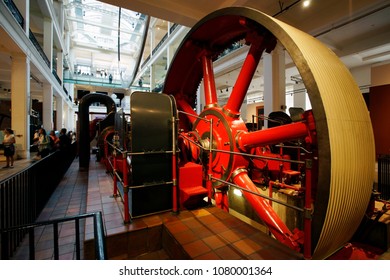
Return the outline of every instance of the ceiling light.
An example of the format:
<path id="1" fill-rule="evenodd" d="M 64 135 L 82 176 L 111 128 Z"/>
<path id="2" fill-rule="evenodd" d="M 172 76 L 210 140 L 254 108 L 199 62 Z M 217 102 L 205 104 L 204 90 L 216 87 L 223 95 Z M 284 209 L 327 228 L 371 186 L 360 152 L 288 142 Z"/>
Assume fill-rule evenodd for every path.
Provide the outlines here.
<path id="1" fill-rule="evenodd" d="M 303 7 L 308 7 L 309 6 L 311 1 L 309 0 L 305 0 L 303 3 Z"/>

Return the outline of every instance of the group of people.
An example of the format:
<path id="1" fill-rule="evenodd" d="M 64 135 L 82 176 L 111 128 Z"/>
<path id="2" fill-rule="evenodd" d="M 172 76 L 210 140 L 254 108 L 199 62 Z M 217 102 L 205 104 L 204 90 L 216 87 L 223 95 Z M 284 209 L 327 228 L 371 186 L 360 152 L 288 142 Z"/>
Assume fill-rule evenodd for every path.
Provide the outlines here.
<path id="1" fill-rule="evenodd" d="M 33 142 L 37 147 L 37 155 L 32 159 L 36 160 L 40 159 L 46 156 L 50 153 L 58 149 L 61 150 L 67 150 L 76 139 L 75 133 L 71 132 L 67 132 L 67 128 L 62 128 L 58 137 L 57 136 L 54 130 L 51 130 L 49 134 L 47 134 L 45 128 L 41 128 L 36 130 L 34 135 Z M 14 131 L 10 128 L 5 128 L 3 141 L 4 155 L 6 159 L 6 165 L 2 168 L 13 168 L 14 164 L 15 146 L 15 138 Z"/>
<path id="2" fill-rule="evenodd" d="M 34 144 L 32 145 L 36 145 L 38 150 L 37 155 L 32 159 L 36 160 L 40 159 L 46 156 L 50 153 L 58 149 L 65 150 L 70 147 L 75 140 L 75 134 L 70 132 L 68 134 L 66 128 L 62 128 L 58 137 L 57 136 L 54 130 L 51 130 L 48 136 L 44 128 L 40 128 L 35 132 L 33 140 Z"/>

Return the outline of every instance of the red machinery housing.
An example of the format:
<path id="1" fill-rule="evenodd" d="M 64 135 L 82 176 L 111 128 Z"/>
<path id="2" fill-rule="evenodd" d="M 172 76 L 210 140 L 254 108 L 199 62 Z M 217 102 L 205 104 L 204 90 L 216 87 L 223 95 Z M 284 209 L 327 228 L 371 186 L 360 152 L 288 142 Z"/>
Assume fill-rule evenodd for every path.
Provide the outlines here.
<path id="1" fill-rule="evenodd" d="M 227 8 L 216 12 L 204 18 L 189 32 L 179 48 L 168 70 L 163 91 L 170 98 L 169 114 L 165 113 L 159 94 L 132 93 L 138 100 L 132 103 L 131 129 L 128 133 L 122 129 L 116 130 L 120 139 L 131 139 L 129 147 L 119 149 L 111 148 L 113 152 L 109 165 L 114 173 L 121 173 L 123 182 L 123 197 L 127 196 L 128 191 L 150 186 L 161 180 L 155 177 L 153 183 L 142 181 L 132 184 L 133 176 L 155 176 L 159 169 L 149 169 L 147 162 L 151 155 L 162 154 L 171 154 L 171 160 L 163 159 L 165 165 L 170 166 L 171 179 L 163 178 L 164 184 L 169 183 L 170 189 L 162 188 L 158 196 L 147 191 L 141 195 L 148 204 L 158 204 L 167 191 L 172 200 L 165 198 L 164 206 L 158 209 L 141 211 L 141 215 L 170 208 L 175 212 L 185 208 L 201 207 L 206 203 L 213 203 L 226 211 L 230 211 L 232 190 L 239 190 L 250 205 L 260 220 L 274 237 L 287 246 L 302 253 L 306 259 L 328 257 L 351 239 L 365 213 L 371 194 L 372 175 L 367 171 L 357 168 L 363 174 L 362 179 L 354 182 L 352 187 L 358 190 L 361 201 L 354 209 L 344 209 L 355 219 L 335 221 L 333 206 L 340 202 L 349 205 L 353 199 L 348 193 L 343 193 L 334 178 L 338 176 L 332 168 L 331 159 L 337 158 L 334 151 L 334 124 L 327 121 L 327 115 L 330 111 L 328 103 L 321 103 L 329 97 L 323 95 L 322 80 L 318 82 L 317 69 L 310 62 L 310 47 L 302 51 L 292 36 L 296 34 L 286 26 L 257 11 L 246 8 Z M 263 52 L 271 53 L 278 42 L 284 45 L 296 63 L 310 95 L 313 109 L 302 113 L 293 121 L 250 132 L 239 113 Z M 213 63 L 221 53 L 238 41 L 248 44 L 248 52 L 230 96 L 226 104 L 219 104 L 214 75 Z M 343 156 L 353 159 L 364 143 L 373 139 L 360 138 L 349 147 L 342 146 L 346 151 Z M 203 111 L 198 114 L 194 111 L 199 84 L 203 85 L 205 103 Z M 167 126 L 168 136 L 158 137 L 157 131 Z M 362 100 L 355 92 L 355 87 L 347 98 Z M 289 215 L 279 214 L 291 208 L 297 214 Z M 355 107 L 350 110 L 365 110 L 364 102 Z M 345 90 L 343 85 L 335 89 L 341 96 Z M 297 201 L 294 206 L 287 202 L 291 196 Z M 339 234 L 339 238 L 328 238 L 336 230 Z M 365 148 L 364 152 L 369 159 L 372 151 Z M 165 144 L 160 148 L 154 145 L 162 140 Z M 348 178 L 357 174 L 349 174 L 347 170 L 343 175 Z M 142 161 L 135 160 L 141 154 L 146 158 Z M 322 60 L 330 59 L 326 54 L 317 59 Z M 336 71 L 344 73 L 340 66 Z M 355 123 L 367 123 L 365 119 Z M 153 162 L 152 166 L 163 166 Z M 168 168 L 160 175 L 165 176 Z M 322 48 L 314 42 L 315 48 Z M 156 123 L 151 123 L 149 119 L 154 119 Z M 111 142 L 105 145 L 115 146 Z"/>

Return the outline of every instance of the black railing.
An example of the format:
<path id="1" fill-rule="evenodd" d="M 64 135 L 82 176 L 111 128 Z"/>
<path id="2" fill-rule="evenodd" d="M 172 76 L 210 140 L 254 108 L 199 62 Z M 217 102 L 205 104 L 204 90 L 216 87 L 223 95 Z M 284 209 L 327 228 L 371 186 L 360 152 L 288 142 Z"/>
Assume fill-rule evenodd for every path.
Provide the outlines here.
<path id="1" fill-rule="evenodd" d="M 82 214 L 75 216 L 68 217 L 25 225 L 11 228 L 0 231 L 1 239 L 1 259 L 6 260 L 10 258 L 12 251 L 11 241 L 9 237 L 19 233 L 19 235 L 24 235 L 28 233 L 29 260 L 35 260 L 35 229 L 39 227 L 52 226 L 53 228 L 53 241 L 54 259 L 59 260 L 60 253 L 59 244 L 59 224 L 71 221 L 74 221 L 75 237 L 75 245 L 76 259 L 81 260 L 81 240 L 80 221 L 89 218 L 93 218 L 95 249 L 95 258 L 98 260 L 106 260 L 106 249 L 105 238 L 102 215 L 100 211 L 99 212 Z"/>
<path id="2" fill-rule="evenodd" d="M 3 0 L 3 1 L 10 11 L 15 19 L 22 28 L 24 27 L 24 19 L 22 15 L 12 0 Z"/>
<path id="3" fill-rule="evenodd" d="M 32 164 L 26 168 L 5 179 L 0 182 L 0 230 L 3 230 L 27 224 L 34 223 L 65 173 L 74 159 L 76 142 L 69 151 L 57 151 Z M 9 250 L 11 254 L 17 248 L 24 237 L 25 233 L 21 231 L 11 233 L 8 238 L 9 244 Z"/>
<path id="4" fill-rule="evenodd" d="M 56 71 L 56 70 L 53 69 L 52 72 L 53 76 L 55 77 L 59 84 L 60 85 L 62 85 L 62 82 Z"/>
<path id="5" fill-rule="evenodd" d="M 149 53 L 149 55 L 142 64 L 141 67 L 141 69 L 145 67 L 145 66 L 149 61 L 151 59 L 151 55 Z"/>
<path id="6" fill-rule="evenodd" d="M 175 24 L 172 25 L 170 29 L 170 34 L 174 33 L 173 32 L 179 25 L 175 23 Z"/>
<path id="7" fill-rule="evenodd" d="M 153 55 L 159 50 L 162 45 L 166 40 L 168 37 L 168 33 L 166 33 L 157 45 L 152 51 L 152 55 Z"/>
<path id="8" fill-rule="evenodd" d="M 30 40 L 33 44 L 45 62 L 50 69 L 50 62 L 43 50 L 41 46 L 37 40 L 35 36 L 31 30 L 29 30 L 29 38 Z"/>
<path id="9" fill-rule="evenodd" d="M 390 200 L 390 155 L 380 155 L 378 159 L 378 192 L 380 193 L 379 197 L 384 200 Z"/>
<path id="10" fill-rule="evenodd" d="M 152 50 L 152 54 L 148 56 L 142 64 L 141 67 L 141 69 L 144 68 L 147 63 L 151 58 L 151 55 L 155 54 L 168 37 L 168 33 L 166 33 L 162 39 L 160 41 L 156 47 Z M 174 24 L 170 29 L 170 34 L 179 26 L 178 24 Z"/>

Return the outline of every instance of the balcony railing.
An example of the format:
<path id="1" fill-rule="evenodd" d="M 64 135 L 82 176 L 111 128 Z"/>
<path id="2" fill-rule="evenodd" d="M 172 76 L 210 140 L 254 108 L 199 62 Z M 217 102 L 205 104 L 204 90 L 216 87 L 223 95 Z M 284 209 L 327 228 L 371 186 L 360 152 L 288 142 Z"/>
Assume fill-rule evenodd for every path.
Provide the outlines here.
<path id="1" fill-rule="evenodd" d="M 53 69 L 52 72 L 53 75 L 56 79 L 61 86 L 62 84 L 62 82 L 56 71 L 56 70 Z"/>
<path id="2" fill-rule="evenodd" d="M 22 15 L 12 0 L 3 0 L 3 1 L 10 11 L 14 17 L 15 19 L 23 29 L 24 27 L 24 19 Z"/>
<path id="3" fill-rule="evenodd" d="M 35 37 L 35 36 L 31 30 L 29 30 L 29 38 L 30 40 L 33 44 L 45 62 L 50 69 L 50 62 L 43 50 L 39 43 Z"/>

